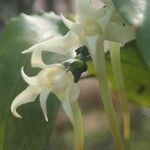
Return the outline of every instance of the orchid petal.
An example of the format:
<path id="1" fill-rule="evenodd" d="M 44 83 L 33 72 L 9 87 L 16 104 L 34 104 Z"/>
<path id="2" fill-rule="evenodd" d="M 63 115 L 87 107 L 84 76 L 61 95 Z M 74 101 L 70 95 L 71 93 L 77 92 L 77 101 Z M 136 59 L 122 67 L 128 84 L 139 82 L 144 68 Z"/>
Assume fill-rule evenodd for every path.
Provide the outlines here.
<path id="1" fill-rule="evenodd" d="M 77 0 L 76 5 L 76 14 L 77 14 L 76 16 L 76 20 L 79 22 L 83 23 L 83 24 L 89 21 L 91 21 L 95 19 L 99 16 L 98 10 L 94 9 L 91 4 L 91 1 L 89 0 Z"/>
<path id="2" fill-rule="evenodd" d="M 68 98 L 69 101 L 74 102 L 72 101 L 77 101 L 80 93 L 80 90 L 78 84 L 74 83 L 74 82 L 72 79 L 73 82 L 71 83 L 70 84 L 67 92 Z"/>
<path id="3" fill-rule="evenodd" d="M 104 51 L 107 52 L 110 50 L 110 45 L 108 40 L 105 40 L 103 44 L 104 46 Z"/>
<path id="4" fill-rule="evenodd" d="M 61 18 L 62 18 L 64 24 L 72 31 L 77 34 L 79 34 L 80 30 L 81 32 L 81 27 L 79 23 L 75 22 L 73 22 L 65 17 L 64 18 L 63 14 L 61 14 Z"/>
<path id="5" fill-rule="evenodd" d="M 29 103 L 35 101 L 35 100 L 40 92 L 41 90 L 42 89 L 31 86 L 29 86 L 15 98 L 11 105 L 11 111 L 15 117 L 16 116 L 18 118 L 23 118 L 17 113 L 16 109 L 20 106 L 24 104 Z"/>
<path id="6" fill-rule="evenodd" d="M 64 55 L 70 55 L 68 54 L 75 55 L 75 50 L 82 46 L 77 35 L 72 32 L 68 32 L 67 35 L 66 35 L 62 37 L 58 37 L 51 39 L 48 40 L 38 44 L 34 46 L 23 52 L 24 53 L 33 52 L 31 60 L 31 63 L 32 67 L 45 68 L 47 68 L 48 65 L 44 64 L 44 62 L 42 60 L 42 51 L 47 51 L 57 53 Z"/>
<path id="7" fill-rule="evenodd" d="M 48 65 L 45 64 L 42 59 L 42 51 L 40 50 L 35 50 L 32 55 L 31 60 L 31 65 L 32 67 L 43 68 L 41 69 L 47 68 Z"/>
<path id="8" fill-rule="evenodd" d="M 103 31 L 107 28 L 106 27 L 110 20 L 113 12 L 113 8 L 110 8 L 110 10 L 108 10 L 104 16 L 97 20 L 99 24 Z"/>
<path id="9" fill-rule="evenodd" d="M 97 58 L 96 53 L 97 49 L 97 45 L 100 35 L 96 34 L 98 35 L 92 36 L 86 36 L 87 47 L 88 47 L 92 57 L 95 62 Z"/>
<path id="10" fill-rule="evenodd" d="M 26 83 L 28 83 L 30 85 L 34 86 L 43 87 L 48 86 L 49 81 L 47 77 L 47 75 L 49 71 L 50 70 L 46 69 L 40 72 L 35 76 L 30 77 L 25 74 L 24 72 L 24 68 L 22 66 L 21 73 L 21 74 Z"/>
<path id="11" fill-rule="evenodd" d="M 62 104 L 62 106 L 64 110 L 65 113 L 70 120 L 73 125 L 74 123 L 74 116 L 72 110 L 70 102 L 71 103 L 69 100 L 65 100 Z"/>
<path id="12" fill-rule="evenodd" d="M 70 71 L 66 72 L 67 71 L 61 71 L 63 72 L 59 72 L 59 74 L 56 74 L 55 77 L 54 77 L 52 82 L 53 86 L 52 91 L 58 98 L 61 102 L 65 101 L 67 98 L 67 94 L 69 93 L 66 93 L 67 90 L 70 84 L 70 81 L 71 83 L 73 79 L 72 78 L 73 75 L 72 75 Z"/>
<path id="13" fill-rule="evenodd" d="M 46 121 L 48 121 L 47 110 L 46 104 L 47 100 L 48 97 L 51 91 L 49 89 L 45 89 L 41 92 L 40 97 L 40 104 L 44 117 Z"/>
<path id="14" fill-rule="evenodd" d="M 77 14 L 79 9 L 79 12 L 81 9 L 84 13 L 85 10 L 87 10 L 87 8 L 89 8 L 91 4 L 91 1 L 89 0 L 76 0 L 76 4 Z"/>
<path id="15" fill-rule="evenodd" d="M 21 74 L 26 83 L 28 83 L 30 85 L 35 86 L 39 86 L 38 81 L 39 83 L 39 77 L 38 76 L 30 77 L 26 75 L 24 71 L 24 67 L 22 67 L 21 70 Z"/>
<path id="16" fill-rule="evenodd" d="M 45 51 L 57 53 L 64 55 L 66 55 L 66 53 L 71 52 L 76 49 L 80 47 L 81 45 L 81 44 L 77 35 L 72 32 L 68 32 L 65 36 L 60 36 L 53 38 L 47 40 L 37 44 L 26 50 L 21 53 L 28 53 L 36 51 Z"/>
<path id="17" fill-rule="evenodd" d="M 120 43 L 124 45 L 126 43 L 134 39 L 135 39 L 136 35 L 135 34 L 135 30 L 132 26 L 128 25 L 124 26 L 122 24 L 122 26 L 115 23 L 109 23 L 108 27 L 107 25 L 106 34 L 106 39 L 110 41 L 114 41 Z"/>
<path id="18" fill-rule="evenodd" d="M 72 123 L 73 125 L 74 121 L 74 116 L 72 111 L 71 104 L 72 102 L 77 101 L 80 93 L 79 87 L 78 85 L 74 83 L 73 78 L 73 76 L 70 76 L 70 81 L 72 82 L 70 82 L 66 91 L 66 98 L 67 99 L 63 100 L 63 108 L 66 114 Z"/>

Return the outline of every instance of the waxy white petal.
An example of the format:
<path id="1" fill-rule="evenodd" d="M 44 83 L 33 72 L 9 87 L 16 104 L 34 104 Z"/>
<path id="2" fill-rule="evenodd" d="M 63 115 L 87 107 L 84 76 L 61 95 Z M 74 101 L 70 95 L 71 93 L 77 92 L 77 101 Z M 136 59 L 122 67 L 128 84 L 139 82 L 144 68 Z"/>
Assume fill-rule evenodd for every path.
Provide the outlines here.
<path id="1" fill-rule="evenodd" d="M 58 53 L 62 55 L 70 55 L 70 53 L 73 57 L 75 54 L 75 50 L 82 46 L 77 35 L 72 32 L 68 32 L 67 35 L 66 35 L 62 37 L 58 37 L 51 39 L 48 40 L 38 44 L 23 52 L 24 53 L 33 52 L 31 60 L 31 63 L 32 67 L 45 68 L 49 67 L 45 64 L 44 63 L 42 60 L 42 51 L 46 51 L 51 52 Z"/>
<path id="2" fill-rule="evenodd" d="M 111 49 L 110 48 L 109 41 L 105 40 L 103 44 L 104 46 L 104 51 L 107 52 Z"/>
<path id="3" fill-rule="evenodd" d="M 76 21 L 80 22 L 82 25 L 88 23 L 90 20 L 90 22 L 98 18 L 99 14 L 99 11 L 93 8 L 90 0 L 77 0 L 76 5 Z"/>
<path id="4" fill-rule="evenodd" d="M 134 39 L 135 39 L 136 35 L 135 34 L 135 28 L 131 26 L 126 24 L 125 26 L 116 24 L 117 23 L 109 23 L 106 30 L 106 39 L 110 41 L 114 41 L 120 43 L 124 45 L 126 43 Z"/>
<path id="5" fill-rule="evenodd" d="M 79 34 L 81 30 L 81 27 L 79 23 L 75 22 L 72 21 L 63 16 L 63 14 L 61 14 L 61 17 L 65 25 L 73 32 L 77 34 Z"/>
<path id="6" fill-rule="evenodd" d="M 30 77 L 25 74 L 22 66 L 21 73 L 21 74 L 26 83 L 28 83 L 30 85 L 38 87 L 44 87 L 51 86 L 49 84 L 49 80 L 47 76 L 49 72 L 49 69 L 46 69 L 41 71 L 35 76 Z"/>
<path id="7" fill-rule="evenodd" d="M 62 106 L 63 108 L 65 113 L 70 120 L 73 125 L 74 123 L 74 116 L 72 110 L 70 102 L 71 103 L 69 100 L 64 100 L 63 104 L 62 102 Z"/>
<path id="8" fill-rule="evenodd" d="M 35 50 L 32 55 L 31 60 L 31 65 L 32 67 L 43 68 L 41 69 L 47 68 L 47 65 L 43 62 L 42 57 L 42 51 L 40 50 Z"/>
<path id="9" fill-rule="evenodd" d="M 48 121 L 47 110 L 46 104 L 47 100 L 48 97 L 51 91 L 49 90 L 51 89 L 46 89 L 42 90 L 42 91 L 40 95 L 40 104 L 44 117 L 46 121 Z"/>
<path id="10" fill-rule="evenodd" d="M 62 105 L 65 112 L 68 117 L 72 123 L 73 125 L 74 123 L 74 116 L 72 111 L 71 104 L 72 102 L 77 101 L 80 93 L 79 87 L 76 83 L 75 84 L 73 80 L 73 76 L 71 73 L 68 78 L 69 78 L 69 81 L 68 86 L 65 90 L 65 94 L 66 94 L 65 98 L 62 102 Z"/>
<path id="11" fill-rule="evenodd" d="M 96 34 L 98 35 L 92 36 L 87 36 L 86 38 L 87 46 L 89 49 L 91 55 L 94 61 L 95 60 L 97 59 L 96 52 L 97 54 L 97 44 L 100 37 L 100 35 Z"/>
<path id="12" fill-rule="evenodd" d="M 21 53 L 28 53 L 36 51 L 45 51 L 57 53 L 64 55 L 66 55 L 66 53 L 71 52 L 76 49 L 80 47 L 81 45 L 81 44 L 77 35 L 72 32 L 68 32 L 65 36 L 60 36 L 53 38 L 47 40 L 37 44 L 26 50 Z"/>
<path id="13" fill-rule="evenodd" d="M 76 11 L 77 15 L 79 12 L 77 12 L 82 10 L 84 12 L 89 8 L 91 8 L 91 0 L 76 0 L 76 7 L 77 13 Z"/>
<path id="14" fill-rule="evenodd" d="M 99 24 L 103 31 L 107 28 L 106 27 L 108 24 L 113 14 L 113 12 L 114 8 L 112 4 L 109 5 L 111 6 L 105 6 L 109 8 L 104 8 L 106 9 L 102 12 L 103 14 L 104 15 L 98 18 L 100 19 L 97 20 Z"/>
<path id="15" fill-rule="evenodd" d="M 41 89 L 36 87 L 30 86 L 29 86 L 15 98 L 11 105 L 11 111 L 13 114 L 15 116 L 19 118 L 23 118 L 16 112 L 18 111 L 16 111 L 18 107 L 24 104 L 29 103 L 35 101 L 35 100 L 39 94 L 41 90 Z"/>
<path id="16" fill-rule="evenodd" d="M 60 73 L 55 75 L 55 77 L 54 77 L 52 82 L 53 86 L 52 90 L 51 90 L 58 98 L 61 102 L 62 102 L 68 98 L 67 96 L 69 96 L 66 94 L 69 94 L 65 91 L 67 91 L 69 86 L 72 82 L 73 80 L 73 76 L 70 71 L 67 72 L 65 71 L 61 72 Z"/>
<path id="17" fill-rule="evenodd" d="M 68 95 L 68 99 L 70 102 L 77 101 L 80 93 L 80 89 L 78 84 L 74 83 L 74 82 L 72 79 L 73 82 L 71 83 L 70 84 L 68 88 L 67 95 Z"/>
<path id="18" fill-rule="evenodd" d="M 72 29 L 74 27 L 76 23 L 70 20 L 63 16 L 63 14 L 61 12 L 61 17 L 65 25 L 70 29 Z"/>
<path id="19" fill-rule="evenodd" d="M 28 85 L 36 86 L 40 86 L 38 84 L 39 82 L 39 78 L 37 76 L 31 77 L 27 76 L 24 71 L 24 67 L 22 67 L 21 70 L 21 74 L 26 83 L 30 84 Z"/>

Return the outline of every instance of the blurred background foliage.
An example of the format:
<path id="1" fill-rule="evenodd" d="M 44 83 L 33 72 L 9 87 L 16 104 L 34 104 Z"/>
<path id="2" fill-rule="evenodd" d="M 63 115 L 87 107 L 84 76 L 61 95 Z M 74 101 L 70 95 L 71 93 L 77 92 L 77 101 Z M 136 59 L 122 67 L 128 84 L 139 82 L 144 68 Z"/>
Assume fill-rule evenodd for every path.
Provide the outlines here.
<path id="1" fill-rule="evenodd" d="M 71 150 L 73 145 L 73 138 L 72 127 L 62 110 L 60 109 L 58 114 L 59 103 L 54 95 L 50 96 L 48 104 L 49 116 L 50 120 L 47 124 L 42 117 L 38 102 L 25 106 L 21 109 L 18 110 L 22 112 L 24 119 L 20 120 L 13 117 L 9 110 L 10 104 L 13 99 L 25 86 L 22 79 L 20 77 L 20 69 L 23 64 L 26 64 L 27 70 L 31 73 L 36 73 L 37 69 L 31 72 L 30 67 L 26 62 L 29 61 L 30 57 L 21 55 L 21 51 L 36 43 L 45 39 L 51 35 L 51 30 L 54 29 L 53 36 L 58 32 L 61 34 L 66 34 L 67 29 L 62 22 L 59 17 L 53 17 L 48 13 L 41 13 L 44 11 L 53 11 L 58 14 L 61 12 L 66 13 L 74 13 L 74 3 L 70 0 L 0 0 L 0 92 L 1 96 L 0 103 L 0 150 L 31 150 L 35 149 L 56 150 Z M 130 106 L 131 122 L 131 149 L 140 150 L 149 150 L 150 145 L 149 141 L 150 137 L 150 111 L 148 107 L 150 106 L 150 69 L 148 68 L 149 62 L 149 43 L 141 42 L 144 39 L 149 39 L 148 28 L 149 22 L 145 21 L 144 25 L 139 27 L 137 31 L 138 37 L 145 37 L 139 40 L 138 40 L 140 44 L 136 44 L 135 41 L 131 42 L 121 49 L 121 58 L 123 70 L 123 74 L 125 79 L 126 90 Z M 85 130 L 85 150 L 114 150 L 113 143 L 108 124 L 98 90 L 98 83 L 94 76 L 94 69 L 92 64 L 89 60 L 89 68 L 88 73 L 84 74 L 79 82 L 81 92 L 79 100 L 83 115 Z M 118 118 L 119 124 L 121 128 L 121 117 L 118 96 L 117 96 L 109 58 L 109 54 L 107 54 L 107 61 L 108 75 L 114 104 Z M 66 58 L 52 54 L 46 56 L 45 60 L 54 62 L 56 58 L 60 61 L 66 59 Z M 31 14 L 39 14 L 31 17 L 23 15 L 17 17 L 20 13 Z M 116 7 L 120 8 L 122 3 L 116 0 L 114 0 Z M 119 12 L 131 23 L 126 12 Z M 39 22 L 44 24 L 42 29 L 38 24 Z M 132 15 L 133 7 L 129 9 Z M 50 133 L 53 133 L 52 136 L 49 141 Z M 60 33 L 60 27 L 64 32 Z M 144 54 L 140 51 L 144 48 Z M 142 58 L 146 58 L 145 64 Z M 57 116 L 58 116 L 56 121 L 54 126 L 54 122 Z M 52 26 L 56 26 L 55 30 Z M 147 0 L 147 5 L 150 6 Z"/>

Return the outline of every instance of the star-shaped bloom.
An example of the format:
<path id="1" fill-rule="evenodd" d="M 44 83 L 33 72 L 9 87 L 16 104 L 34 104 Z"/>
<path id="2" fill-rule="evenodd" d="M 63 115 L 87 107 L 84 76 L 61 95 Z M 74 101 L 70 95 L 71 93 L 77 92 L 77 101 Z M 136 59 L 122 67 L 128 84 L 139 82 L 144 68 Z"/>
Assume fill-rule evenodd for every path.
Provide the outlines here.
<path id="1" fill-rule="evenodd" d="M 103 0 L 104 4 L 98 9 L 94 9 L 91 4 L 91 0 L 76 0 L 76 12 L 75 21 L 72 21 L 66 18 L 62 15 L 62 17 L 63 21 L 70 30 L 77 35 L 81 43 L 89 48 L 89 50 L 93 58 L 95 58 L 96 52 L 95 53 L 95 49 L 97 46 L 98 42 L 101 43 L 101 47 L 102 49 L 103 47 L 106 52 L 108 46 L 103 42 L 106 41 L 111 41 L 119 43 L 123 45 L 132 40 L 135 39 L 135 30 L 132 26 L 127 24 L 119 15 L 116 11 L 111 0 Z"/>
<path id="2" fill-rule="evenodd" d="M 24 79 L 29 85 L 29 87 L 23 91 L 20 95 L 17 96 L 12 104 L 11 109 L 15 116 L 20 117 L 20 116 L 16 111 L 17 107 L 25 103 L 31 102 L 35 100 L 38 95 L 40 94 L 41 107 L 43 111 L 46 120 L 47 120 L 46 105 L 46 101 L 49 93 L 51 92 L 55 93 L 58 97 L 63 103 L 63 107 L 68 116 L 72 120 L 69 104 L 70 101 L 77 99 L 79 92 L 77 85 L 73 81 L 73 77 L 71 72 L 65 70 L 63 66 L 53 65 L 47 65 L 43 62 L 42 57 L 42 52 L 45 51 L 57 53 L 64 55 L 74 56 L 75 50 L 83 46 L 87 46 L 94 61 L 96 59 L 97 47 L 97 45 L 100 45 L 99 48 L 105 49 L 104 45 L 105 41 L 113 41 L 119 43 L 123 45 L 128 42 L 135 38 L 135 30 L 132 26 L 125 23 L 123 19 L 119 16 L 114 7 L 111 0 L 103 0 L 105 6 L 106 7 L 102 6 L 98 9 L 94 9 L 91 4 L 91 0 L 76 0 L 76 13 L 74 21 L 70 20 L 66 18 L 62 15 L 62 19 L 65 24 L 70 30 L 65 36 L 59 36 L 52 38 L 46 40 L 31 47 L 22 53 L 32 53 L 31 63 L 32 67 L 42 68 L 42 71 L 38 75 L 34 77 L 30 77 L 26 76 L 22 69 L 22 75 Z"/>
<path id="3" fill-rule="evenodd" d="M 76 0 L 76 13 L 73 21 L 66 18 L 62 15 L 62 19 L 64 23 L 70 30 L 65 36 L 59 36 L 52 39 L 47 40 L 37 44 L 26 50 L 22 53 L 32 53 L 32 57 L 31 61 L 32 67 L 39 67 L 39 63 L 40 63 L 41 67 L 45 67 L 42 60 L 42 51 L 48 51 L 62 54 L 63 55 L 70 54 L 74 57 L 74 50 L 78 49 L 78 48 L 83 46 L 87 46 L 93 59 L 95 59 L 96 52 L 95 50 L 97 46 L 98 43 L 101 43 L 101 48 L 102 48 L 106 51 L 107 46 L 108 48 L 108 42 L 106 41 L 111 41 L 119 43 L 122 45 L 134 39 L 135 39 L 135 29 L 130 25 L 125 22 L 119 15 L 116 11 L 111 0 L 103 0 L 104 5 L 103 5 L 98 9 L 93 8 L 92 3 L 91 5 L 91 0 Z"/>
<path id="4" fill-rule="evenodd" d="M 16 111 L 18 107 L 22 105 L 27 103 L 34 102 L 36 99 L 38 95 L 40 95 L 39 97 L 40 101 L 40 105 L 44 115 L 46 121 L 48 121 L 47 110 L 46 104 L 47 100 L 48 97 L 50 93 L 54 93 L 58 98 L 61 102 L 64 110 L 67 115 L 71 121 L 72 122 L 74 122 L 74 118 L 72 113 L 70 103 L 76 100 L 78 100 L 77 99 L 79 95 L 79 89 L 78 85 L 74 83 L 74 81 L 72 73 L 70 71 L 66 71 L 65 67 L 63 65 L 59 64 L 54 64 L 50 66 L 47 66 L 47 68 L 41 70 L 36 76 L 30 77 L 25 74 L 23 69 L 22 67 L 21 73 L 23 78 L 28 85 L 29 83 L 29 86 L 22 92 L 16 97 L 12 103 L 11 107 L 11 111 L 15 117 L 22 118 Z"/>

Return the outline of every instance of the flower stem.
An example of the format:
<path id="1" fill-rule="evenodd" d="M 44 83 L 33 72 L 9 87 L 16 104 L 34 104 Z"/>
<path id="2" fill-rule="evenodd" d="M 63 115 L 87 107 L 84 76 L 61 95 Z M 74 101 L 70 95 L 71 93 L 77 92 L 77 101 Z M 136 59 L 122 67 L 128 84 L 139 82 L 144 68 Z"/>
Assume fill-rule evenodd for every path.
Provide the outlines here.
<path id="1" fill-rule="evenodd" d="M 123 122 L 124 132 L 125 144 L 128 149 L 129 149 L 130 130 L 130 116 L 129 111 L 128 104 L 126 96 L 124 83 L 122 71 L 121 67 L 120 52 L 120 44 L 114 42 L 110 42 L 110 53 L 112 65 L 112 68 L 116 84 L 119 98 L 120 99 L 121 107 L 123 115 Z"/>
<path id="2" fill-rule="evenodd" d="M 74 149 L 77 150 L 83 150 L 84 140 L 84 135 L 83 131 L 84 133 L 83 126 L 83 122 L 81 113 L 79 105 L 77 101 L 73 102 L 72 101 L 71 106 L 74 117 L 74 126 L 73 124 L 74 129 L 74 133 L 75 147 Z"/>
<path id="3" fill-rule="evenodd" d="M 120 134 L 119 128 L 118 127 L 115 113 L 114 108 L 112 102 L 111 94 L 110 93 L 107 78 L 106 69 L 105 54 L 103 46 L 103 39 L 99 39 L 101 38 L 99 36 L 95 50 L 95 57 L 93 57 L 93 61 L 95 66 L 97 78 L 98 79 L 100 91 L 106 113 L 109 121 L 110 127 L 114 141 L 116 149 L 117 150 L 123 150 L 123 145 L 122 140 Z M 89 47 L 92 54 L 94 50 L 94 47 L 93 50 L 91 46 L 90 45 Z"/>

